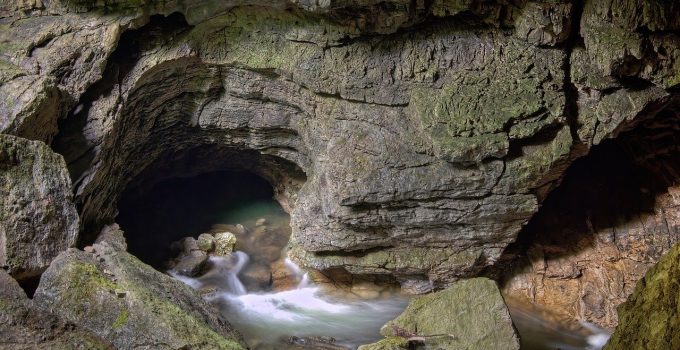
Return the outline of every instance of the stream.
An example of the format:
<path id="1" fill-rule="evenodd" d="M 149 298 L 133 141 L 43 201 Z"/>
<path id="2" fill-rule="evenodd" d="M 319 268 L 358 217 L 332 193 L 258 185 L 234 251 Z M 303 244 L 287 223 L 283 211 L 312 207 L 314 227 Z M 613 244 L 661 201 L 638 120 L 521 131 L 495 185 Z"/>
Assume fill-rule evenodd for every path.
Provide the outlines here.
<path id="1" fill-rule="evenodd" d="M 236 213 L 232 212 L 225 214 L 225 222 L 242 222 L 246 233 L 238 237 L 237 250 L 228 257 L 210 256 L 205 272 L 200 277 L 190 278 L 169 270 L 169 274 L 200 292 L 205 299 L 217 305 L 224 315 L 243 335 L 251 349 L 261 350 L 280 349 L 356 349 L 359 345 L 371 343 L 382 339 L 379 330 L 384 324 L 398 316 L 408 304 L 408 298 L 397 291 L 369 299 L 364 299 L 350 293 L 332 293 L 327 287 L 313 284 L 305 272 L 288 259 L 280 259 L 295 283 L 283 289 L 247 282 L 248 270 L 258 266 L 276 265 L 273 257 L 262 254 L 262 250 L 283 250 L 290 234 L 289 219 L 278 206 L 267 203 L 257 203 Z M 609 336 L 608 332 L 590 324 L 564 324 L 529 306 L 508 302 L 513 321 L 520 335 L 522 350 L 600 350 Z M 263 234 L 257 235 L 258 227 L 260 232 L 275 233 L 283 237 L 271 237 L 263 240 Z M 266 229 L 262 229 L 262 221 L 267 223 Z"/>

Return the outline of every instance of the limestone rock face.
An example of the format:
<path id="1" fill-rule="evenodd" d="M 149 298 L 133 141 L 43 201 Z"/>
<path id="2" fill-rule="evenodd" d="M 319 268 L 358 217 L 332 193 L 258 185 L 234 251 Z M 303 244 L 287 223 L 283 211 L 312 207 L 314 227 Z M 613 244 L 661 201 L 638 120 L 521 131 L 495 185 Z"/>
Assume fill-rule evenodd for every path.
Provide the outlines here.
<path id="1" fill-rule="evenodd" d="M 41 142 L 28 140 L 0 133 L 0 266 L 7 267 L 10 274 L 19 279 L 40 275 L 58 254 L 75 244 L 79 222 L 71 191 L 71 182 L 63 158 Z"/>
<path id="2" fill-rule="evenodd" d="M 680 311 L 678 307 L 680 303 L 680 245 L 676 245 L 638 282 L 632 295 L 618 308 L 620 322 L 609 341 L 603 349 L 607 350 L 628 349 L 674 349 L 680 347 Z"/>
<path id="3" fill-rule="evenodd" d="M 669 105 L 678 89 L 677 5 L 671 2 L 634 0 L 598 1 L 413 1 L 397 0 L 307 1 L 209 0 L 169 1 L 61 1 L 24 1 L 7 6 L 2 35 L 2 91 L 7 98 L 0 101 L 1 132 L 47 141 L 65 157 L 75 184 L 76 201 L 82 210 L 83 241 L 91 241 L 104 223 L 114 221 L 119 195 L 128 186 L 146 186 L 164 178 L 230 169 L 255 171 L 273 184 L 276 197 L 291 215 L 293 255 L 315 269 L 343 268 L 352 274 L 388 275 L 422 293 L 477 274 L 497 260 L 560 179 L 566 167 L 590 147 L 633 127 Z"/>
<path id="4" fill-rule="evenodd" d="M 123 239 L 121 230 L 108 228 L 109 238 L 93 245 L 93 253 L 70 249 L 58 256 L 43 275 L 34 297 L 34 303 L 59 315 L 69 322 L 83 328 L 112 343 L 116 348 L 127 349 L 137 348 L 142 349 L 244 349 L 239 336 L 222 317 L 216 309 L 204 301 L 192 290 L 182 283 L 147 266 L 131 255 L 116 248 Z"/>
<path id="5" fill-rule="evenodd" d="M 95 334 L 62 319 L 46 310 L 36 307 L 13 278 L 2 269 L 0 270 L 0 349 L 15 350 L 26 350 L 75 349 L 112 350 L 116 349 L 112 344 Z"/>
<path id="6" fill-rule="evenodd" d="M 413 298 L 404 313 L 381 328 L 381 334 L 389 338 L 375 344 L 359 347 L 363 350 L 408 349 L 408 340 L 424 342 L 427 348 L 472 350 L 477 349 L 519 349 L 519 341 L 506 306 L 495 282 L 485 278 L 473 278 L 455 283 L 446 290 Z"/>

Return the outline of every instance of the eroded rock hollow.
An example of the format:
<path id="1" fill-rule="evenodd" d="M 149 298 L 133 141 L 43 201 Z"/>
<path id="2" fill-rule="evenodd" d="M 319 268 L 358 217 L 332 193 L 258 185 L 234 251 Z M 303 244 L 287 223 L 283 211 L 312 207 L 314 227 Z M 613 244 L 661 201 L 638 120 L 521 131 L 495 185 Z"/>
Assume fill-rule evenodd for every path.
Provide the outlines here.
<path id="1" fill-rule="evenodd" d="M 167 246 L 156 249 L 158 256 L 145 255 L 157 239 L 168 243 L 177 238 L 167 229 L 137 225 L 146 205 L 158 208 L 162 194 L 151 204 L 143 199 L 156 185 L 220 173 L 225 183 L 246 183 L 233 174 L 252 174 L 290 216 L 289 258 L 306 268 L 395 281 L 408 293 L 421 294 L 444 289 L 463 279 L 486 275 L 500 280 L 505 294 L 557 309 L 576 320 L 593 322 L 610 330 L 618 324 L 615 308 L 632 293 L 635 282 L 678 241 L 677 183 L 680 98 L 680 4 L 659 0 L 548 0 L 488 1 L 412 0 L 282 1 L 25 0 L 0 3 L 0 226 L 0 265 L 27 290 L 46 269 L 47 275 L 37 288 L 38 303 L 59 303 L 64 318 L 118 347 L 131 346 L 127 338 L 93 329 L 109 318 L 70 313 L 59 284 L 82 272 L 103 291 L 109 287 L 99 276 L 110 270 L 131 287 L 148 275 L 159 290 L 172 283 L 146 269 L 131 277 L 115 265 L 136 266 L 140 259 L 158 267 Z M 205 306 L 182 290 L 175 299 L 201 308 L 186 315 L 211 337 L 235 337 L 226 322 L 206 316 Z M 103 232 L 118 232 L 117 221 L 126 232 L 127 243 L 96 238 Z M 137 290 L 130 305 L 109 299 L 121 311 L 150 296 Z M 197 345 L 201 341 L 176 336 L 169 348 Z M 237 339 L 221 345 L 238 349 L 243 343 Z M 90 256 L 101 250 L 102 261 Z"/>

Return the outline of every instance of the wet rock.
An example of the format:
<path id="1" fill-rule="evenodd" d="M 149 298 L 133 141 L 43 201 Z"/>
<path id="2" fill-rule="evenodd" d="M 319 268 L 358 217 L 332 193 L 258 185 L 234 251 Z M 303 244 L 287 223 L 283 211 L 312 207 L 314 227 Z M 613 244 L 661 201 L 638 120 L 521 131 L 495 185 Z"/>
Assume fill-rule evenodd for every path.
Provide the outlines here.
<path id="1" fill-rule="evenodd" d="M 336 340 L 334 338 L 325 336 L 315 336 L 303 337 L 293 336 L 288 339 L 288 343 L 294 346 L 295 349 L 306 349 L 329 350 L 347 350 L 350 348 L 335 344 Z"/>
<path id="2" fill-rule="evenodd" d="M 258 262 L 253 261 L 248 265 L 246 267 L 239 275 L 243 284 L 245 285 L 247 290 L 252 291 L 263 290 L 271 286 L 272 282 L 272 272 L 269 266 Z"/>
<path id="3" fill-rule="evenodd" d="M 215 238 L 212 234 L 204 233 L 199 235 L 197 241 L 197 245 L 199 249 L 205 252 L 211 252 L 214 250 L 215 246 Z"/>
<path id="4" fill-rule="evenodd" d="M 72 248 L 58 256 L 43 275 L 33 300 L 37 306 L 50 309 L 64 319 L 109 341 L 117 348 L 125 349 L 151 347 L 161 349 L 200 348 L 211 349 L 244 349 L 240 336 L 220 315 L 218 310 L 201 299 L 192 289 L 171 277 L 154 270 L 126 252 L 118 250 L 116 242 L 104 240 L 93 245 L 97 253 L 93 255 Z"/>
<path id="5" fill-rule="evenodd" d="M 259 247 L 251 254 L 254 260 L 258 260 L 263 262 L 269 264 L 281 259 L 282 253 L 282 246 L 262 246 L 264 247 Z"/>
<path id="6" fill-rule="evenodd" d="M 227 256 L 231 254 L 233 250 L 236 243 L 236 236 L 230 232 L 226 231 L 224 232 L 219 232 L 214 234 L 214 243 L 215 245 L 214 254 L 218 256 Z"/>
<path id="7" fill-rule="evenodd" d="M 116 349 L 113 344 L 96 334 L 59 317 L 47 309 L 38 308 L 27 296 L 15 280 L 0 268 L 0 349 L 17 350 L 83 349 L 110 350 Z"/>
<path id="8" fill-rule="evenodd" d="M 680 291 L 679 283 L 680 279 L 680 244 L 677 244 L 653 266 L 637 284 L 634 291 L 625 303 L 621 304 L 618 309 L 619 315 L 619 324 L 603 350 L 645 349 L 675 349 L 680 348 Z"/>
<path id="9" fill-rule="evenodd" d="M 31 141 L 13 136 L 0 134 L 0 266 L 7 267 L 10 274 L 19 279 L 39 275 L 59 253 L 74 245 L 79 227 L 78 213 L 73 202 L 71 183 L 63 158 L 40 141 Z"/>
<path id="10" fill-rule="evenodd" d="M 271 279 L 272 281 L 271 286 L 272 290 L 277 291 L 293 290 L 299 283 L 298 276 L 286 266 L 284 259 L 281 259 L 270 265 L 271 271 Z"/>
<path id="11" fill-rule="evenodd" d="M 190 277 L 194 277 L 200 274 L 203 270 L 208 259 L 208 255 L 205 251 L 195 250 L 187 254 L 180 257 L 178 261 L 174 266 L 174 270 L 178 273 L 182 275 Z"/>
<path id="12" fill-rule="evenodd" d="M 519 349 L 519 340 L 512 324 L 508 310 L 494 281 L 484 278 L 475 278 L 457 282 L 447 289 L 443 291 L 416 297 L 411 300 L 406 310 L 394 320 L 387 323 L 381 330 L 381 334 L 389 338 L 379 343 L 363 346 L 361 350 L 390 349 L 409 349 L 403 345 L 410 340 L 424 343 L 428 348 L 455 349 Z"/>
<path id="13" fill-rule="evenodd" d="M 266 219 L 264 218 L 258 218 L 260 219 L 256 220 L 255 225 L 258 226 L 264 226 L 266 223 Z"/>

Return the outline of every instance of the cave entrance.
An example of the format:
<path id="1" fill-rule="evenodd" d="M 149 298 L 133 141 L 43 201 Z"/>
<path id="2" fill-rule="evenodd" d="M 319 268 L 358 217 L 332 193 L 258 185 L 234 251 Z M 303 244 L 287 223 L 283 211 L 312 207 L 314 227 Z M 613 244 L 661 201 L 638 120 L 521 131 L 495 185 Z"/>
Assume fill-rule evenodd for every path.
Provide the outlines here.
<path id="1" fill-rule="evenodd" d="M 147 168 L 128 184 L 118 200 L 116 221 L 124 231 L 129 252 L 160 271 L 176 270 L 178 264 L 188 256 L 196 256 L 200 263 L 189 262 L 190 272 L 181 273 L 190 278 L 209 268 L 208 257 L 230 254 L 217 252 L 218 237 L 230 236 L 229 249 L 246 253 L 250 260 L 240 275 L 248 291 L 268 290 L 273 286 L 272 271 L 283 264 L 284 250 L 288 243 L 291 233 L 289 210 L 293 197 L 305 179 L 304 174 L 297 167 L 282 159 L 249 151 L 237 151 L 203 147 L 180 152 L 168 152 Z M 210 249 L 199 249 L 199 236 L 206 237 L 211 241 Z"/>

